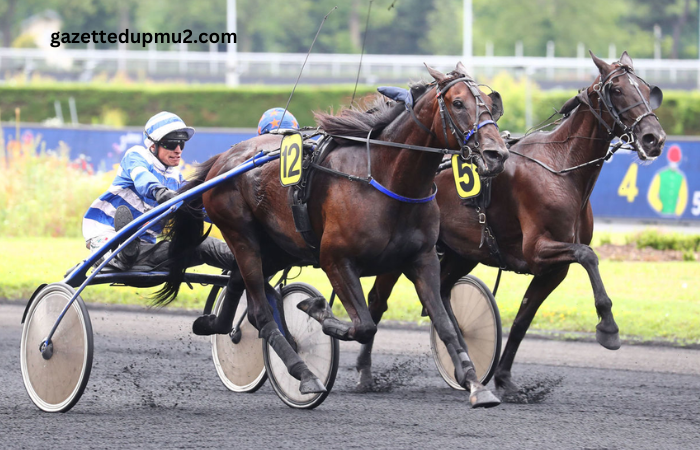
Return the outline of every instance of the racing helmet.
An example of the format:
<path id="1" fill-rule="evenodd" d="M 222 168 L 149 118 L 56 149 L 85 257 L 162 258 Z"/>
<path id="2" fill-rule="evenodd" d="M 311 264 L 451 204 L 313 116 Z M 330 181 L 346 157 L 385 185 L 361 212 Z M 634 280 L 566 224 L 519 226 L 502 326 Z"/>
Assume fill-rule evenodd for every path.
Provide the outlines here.
<path id="1" fill-rule="evenodd" d="M 182 119 L 178 116 L 172 113 L 166 111 L 162 111 L 149 119 L 145 126 L 143 137 L 146 148 L 149 149 L 154 144 L 166 138 L 188 141 L 195 133 L 195 129 L 191 127 L 187 127 Z"/>
<path id="2" fill-rule="evenodd" d="M 275 129 L 298 129 L 299 127 L 298 123 L 295 117 L 288 110 L 285 114 L 285 109 L 280 107 L 267 110 L 262 116 L 258 125 L 258 134 L 261 135 L 269 132 Z"/>

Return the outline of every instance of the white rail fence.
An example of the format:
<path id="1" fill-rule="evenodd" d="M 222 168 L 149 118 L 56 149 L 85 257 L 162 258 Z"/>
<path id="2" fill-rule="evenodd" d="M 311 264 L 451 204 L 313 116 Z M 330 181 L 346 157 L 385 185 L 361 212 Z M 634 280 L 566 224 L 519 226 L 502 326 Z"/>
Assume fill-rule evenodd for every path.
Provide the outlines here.
<path id="1" fill-rule="evenodd" d="M 182 45 L 180 51 L 132 50 L 106 50 L 26 49 L 0 48 L 0 80 L 13 72 L 29 75 L 39 72 L 77 81 L 87 81 L 97 74 L 123 72 L 132 76 L 148 78 L 170 78 L 222 82 L 231 74 L 243 82 L 281 82 L 288 83 L 296 78 L 306 55 L 291 53 L 231 53 L 213 51 L 207 52 L 188 51 Z M 465 59 L 461 56 L 407 55 L 370 55 L 363 56 L 360 78 L 361 83 L 373 84 L 379 81 L 426 78 L 425 63 L 442 70 L 451 70 L 461 59 L 475 76 L 490 76 L 505 70 L 517 76 L 527 76 L 540 81 L 562 82 L 590 81 L 598 72 L 587 55 L 575 58 L 563 57 L 490 56 Z M 652 84 L 680 84 L 690 88 L 700 88 L 700 60 L 635 59 L 635 70 Z M 311 54 L 305 69 L 302 83 L 354 81 L 357 74 L 360 54 Z"/>

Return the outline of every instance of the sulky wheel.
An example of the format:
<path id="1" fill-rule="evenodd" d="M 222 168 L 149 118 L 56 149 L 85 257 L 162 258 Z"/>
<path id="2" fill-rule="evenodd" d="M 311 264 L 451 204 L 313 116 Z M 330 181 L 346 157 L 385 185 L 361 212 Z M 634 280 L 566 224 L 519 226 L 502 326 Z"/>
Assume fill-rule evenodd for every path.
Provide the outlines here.
<path id="1" fill-rule="evenodd" d="M 483 385 L 487 384 L 493 375 L 499 360 L 502 340 L 502 331 L 499 311 L 494 297 L 486 285 L 480 279 L 468 274 L 456 283 L 451 292 L 451 306 L 463 337 L 467 345 L 467 352 L 475 367 L 477 376 Z M 431 324 L 431 349 L 438 371 L 445 381 L 454 389 L 465 390 L 456 381 L 454 375 L 454 365 L 444 344 L 439 338 L 435 329 Z"/>
<path id="2" fill-rule="evenodd" d="M 263 358 L 262 339 L 258 338 L 258 332 L 250 323 L 247 318 L 247 299 L 244 291 L 240 299 L 233 321 L 234 329 L 230 334 L 216 334 L 212 336 L 212 356 L 218 375 L 225 386 L 232 391 L 237 392 L 252 393 L 259 389 L 265 382 L 267 378 Z M 214 306 L 214 314 L 218 315 L 221 311 L 226 292 L 226 287 L 219 293 Z"/>
<path id="3" fill-rule="evenodd" d="M 323 333 L 321 324 L 296 307 L 298 303 L 312 297 L 322 296 L 314 287 L 304 283 L 293 283 L 281 288 L 283 308 L 282 315 L 288 332 L 293 342 L 298 354 L 314 374 L 319 378 L 326 388 L 326 393 L 303 394 L 299 392 L 300 381 L 292 377 L 282 361 L 268 344 L 263 345 L 265 364 L 270 381 L 275 391 L 283 402 L 292 408 L 311 409 L 321 404 L 330 392 L 334 383 L 338 368 L 339 358 L 339 345 L 337 340 Z"/>
<path id="4" fill-rule="evenodd" d="M 31 399 L 39 409 L 48 412 L 65 412 L 71 409 L 79 400 L 88 382 L 91 370 L 93 353 L 93 335 L 90 319 L 84 303 L 80 297 L 76 298 L 58 326 L 50 342 L 49 351 L 41 353 L 42 343 L 49 334 L 61 312 L 75 293 L 72 287 L 63 283 L 55 283 L 46 286 L 36 293 L 26 315 L 21 340 L 21 352 L 20 356 L 21 370 L 25 387 Z"/>

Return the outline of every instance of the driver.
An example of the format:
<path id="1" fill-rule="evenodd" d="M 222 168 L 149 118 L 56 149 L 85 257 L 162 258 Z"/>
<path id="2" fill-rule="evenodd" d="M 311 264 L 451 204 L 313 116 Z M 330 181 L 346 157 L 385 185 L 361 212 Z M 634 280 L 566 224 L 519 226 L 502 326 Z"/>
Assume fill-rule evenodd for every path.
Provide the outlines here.
<path id="1" fill-rule="evenodd" d="M 178 166 L 186 143 L 195 133 L 194 128 L 187 127 L 181 118 L 172 113 L 163 111 L 150 118 L 146 124 L 143 135 L 144 146 L 134 146 L 124 154 L 115 178 L 108 190 L 92 203 L 83 219 L 82 229 L 87 248 L 94 253 L 130 222 L 156 206 L 169 200 L 177 195 L 176 191 L 184 182 Z M 151 270 L 167 263 L 169 241 L 164 240 L 156 244 L 156 239 L 162 232 L 164 223 L 157 223 L 111 260 L 107 267 L 113 270 Z M 235 267 L 235 260 L 227 245 L 222 241 L 208 236 L 189 258 L 188 265 L 193 266 L 205 263 L 219 268 L 231 270 Z"/>

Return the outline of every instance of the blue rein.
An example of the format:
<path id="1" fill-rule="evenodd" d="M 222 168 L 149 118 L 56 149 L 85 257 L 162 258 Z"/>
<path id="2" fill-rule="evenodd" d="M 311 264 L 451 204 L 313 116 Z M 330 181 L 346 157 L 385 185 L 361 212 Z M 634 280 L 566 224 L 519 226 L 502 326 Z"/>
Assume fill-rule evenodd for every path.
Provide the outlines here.
<path id="1" fill-rule="evenodd" d="M 422 198 L 411 198 L 402 196 L 395 193 L 380 184 L 372 178 L 369 182 L 369 184 L 379 191 L 388 196 L 396 200 L 407 203 L 415 204 L 426 203 L 432 201 L 436 197 L 437 189 L 436 183 L 434 186 L 434 192 L 430 196 Z"/>
<path id="2" fill-rule="evenodd" d="M 498 129 L 499 129 L 497 123 L 493 120 L 485 120 L 477 125 L 475 128 L 470 129 L 468 133 L 465 136 L 464 141 L 464 145 L 466 145 L 470 138 L 480 129 L 485 126 L 489 124 L 493 124 Z"/>

